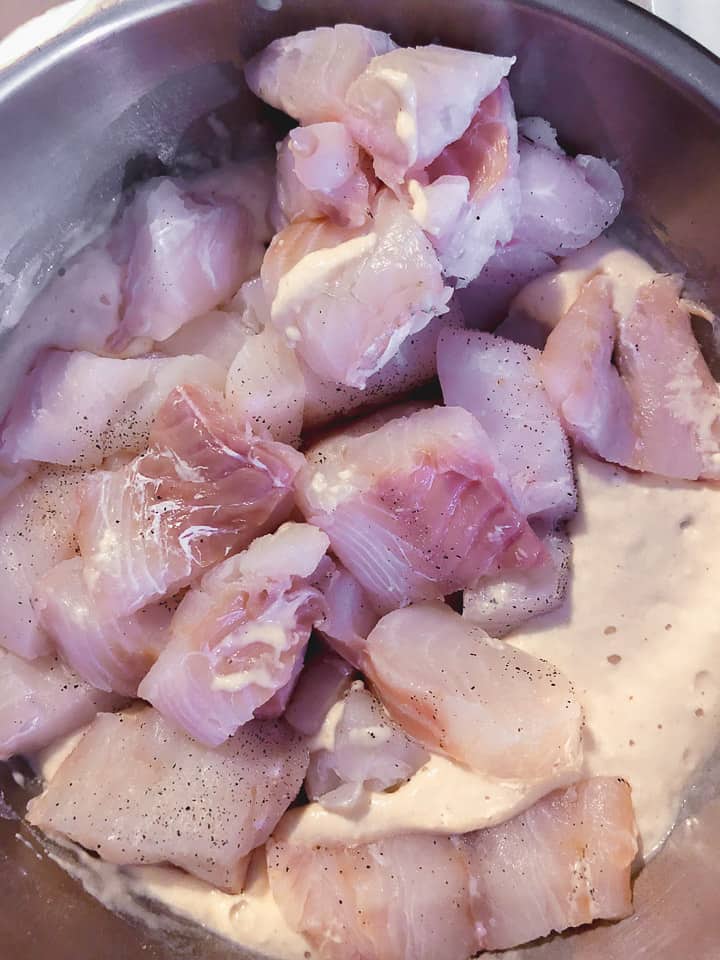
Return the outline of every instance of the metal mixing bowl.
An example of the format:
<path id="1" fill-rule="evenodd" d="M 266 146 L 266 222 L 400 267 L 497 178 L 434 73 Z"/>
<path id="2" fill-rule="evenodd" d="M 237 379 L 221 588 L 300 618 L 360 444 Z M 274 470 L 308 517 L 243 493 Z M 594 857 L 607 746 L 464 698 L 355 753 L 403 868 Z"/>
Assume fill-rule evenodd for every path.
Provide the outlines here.
<path id="1" fill-rule="evenodd" d="M 661 263 L 685 267 L 700 296 L 720 312 L 720 61 L 657 20 L 618 0 L 363 0 L 362 4 L 333 0 L 286 0 L 279 12 L 266 11 L 253 0 L 130 0 L 32 55 L 0 77 L 0 301 L 5 329 L 14 322 L 28 296 L 77 242 L 78 229 L 98 218 L 118 192 L 144 172 L 176 168 L 218 149 L 212 114 L 229 128 L 239 154 L 254 138 L 258 110 L 242 81 L 243 60 L 277 36 L 313 26 L 351 20 L 391 32 L 400 43 L 431 41 L 518 56 L 511 83 L 520 114 L 543 114 L 557 127 L 567 148 L 617 159 L 628 196 L 621 228 Z M 716 904 L 720 870 L 715 852 L 720 835 L 720 806 L 712 768 L 692 792 L 682 820 L 670 842 L 636 882 L 636 916 L 622 923 L 560 937 L 527 950 L 528 960 L 716 960 L 720 953 L 720 914 Z M 3 894 L 0 906 L 0 956 L 36 960 L 157 960 L 243 956 L 212 937 L 143 930 L 104 910 L 54 864 L 20 821 L 0 819 Z M 5 767 L 0 782 L 10 802 L 21 803 L 21 792 Z M 15 372 L 3 366 L 0 384 L 8 390 Z"/>

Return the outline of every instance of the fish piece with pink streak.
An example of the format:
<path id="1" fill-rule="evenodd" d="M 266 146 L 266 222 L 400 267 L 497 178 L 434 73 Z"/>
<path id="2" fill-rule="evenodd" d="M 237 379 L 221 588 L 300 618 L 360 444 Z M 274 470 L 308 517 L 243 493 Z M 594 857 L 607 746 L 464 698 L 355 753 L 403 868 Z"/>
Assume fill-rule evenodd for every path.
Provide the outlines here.
<path id="1" fill-rule="evenodd" d="M 323 615 L 322 594 L 309 582 L 328 547 L 328 537 L 315 526 L 287 522 L 273 534 L 256 539 L 246 551 L 228 559 L 207 574 L 184 597 L 172 621 L 170 641 L 139 687 L 139 695 L 153 704 L 169 720 L 201 742 L 214 746 L 222 743 L 281 691 L 298 677 L 312 627 Z"/>
<path id="2" fill-rule="evenodd" d="M 492 93 L 511 69 L 514 59 L 432 45 L 397 49 L 374 58 L 359 77 L 350 85 L 346 95 L 347 112 L 344 119 L 355 139 L 372 156 L 376 175 L 391 187 L 397 187 L 424 169 L 467 130 L 482 101 Z"/>
<path id="3" fill-rule="evenodd" d="M 720 474 L 720 394 L 692 331 L 689 305 L 680 298 L 681 280 L 661 275 L 638 288 L 631 310 L 624 317 L 615 311 L 612 281 L 599 273 L 583 285 L 580 295 L 551 332 L 539 363 L 543 382 L 571 437 L 597 457 L 635 469 L 670 477 L 689 479 L 717 479 Z"/>
<path id="4" fill-rule="evenodd" d="M 147 445 L 152 422 L 171 391 L 181 385 L 190 384 L 221 390 L 225 380 L 222 368 L 205 356 L 153 357 L 121 359 L 101 357 L 81 351 L 49 351 L 41 356 L 22 384 L 0 434 L 0 459 L 10 463 L 37 461 L 71 466 L 98 467 L 103 460 L 120 452 L 141 453 Z"/>
<path id="5" fill-rule="evenodd" d="M 508 471 L 517 505 L 525 516 L 555 522 L 566 519 L 574 513 L 577 505 L 576 490 L 569 442 L 560 419 L 544 389 L 540 373 L 540 352 L 489 333 L 457 329 L 443 331 L 438 341 L 438 372 L 446 404 L 463 407 L 476 417 L 492 441 L 501 463 Z"/>
<path id="6" fill-rule="evenodd" d="M 358 25 L 341 23 L 333 27 L 321 27 L 274 40 L 245 65 L 245 79 L 251 90 L 261 99 L 304 124 L 343 120 L 346 113 L 345 96 L 350 85 L 359 76 L 374 57 L 394 49 L 395 45 L 388 34 Z"/>
<path id="7" fill-rule="evenodd" d="M 475 924 L 470 910 L 466 859 L 449 836 L 409 836 L 392 837 L 357 846 L 297 845 L 271 840 L 268 845 L 268 867 L 271 892 L 290 928 L 301 931 L 320 960 L 467 960 L 483 947 L 483 933 Z"/>
<path id="8" fill-rule="evenodd" d="M 586 155 L 568 157 L 557 142 L 555 130 L 542 118 L 534 117 L 521 121 L 519 149 L 520 160 L 518 173 L 521 191 L 521 215 L 514 234 L 515 239 L 551 255 L 560 255 L 582 247 L 594 240 L 614 222 L 620 210 L 624 196 L 622 181 L 613 166 L 603 159 Z"/>
<path id="9" fill-rule="evenodd" d="M 170 622 L 176 604 L 169 601 L 162 602 L 123 617 L 108 616 L 95 601 L 88 588 L 83 575 L 83 561 L 79 556 L 59 563 L 36 583 L 34 604 L 41 622 L 64 661 L 81 677 L 99 690 L 133 696 L 137 694 L 138 684 L 153 664 L 168 641 Z"/>
<path id="10" fill-rule="evenodd" d="M 360 227 L 366 223 L 371 213 L 371 201 L 377 188 L 371 171 L 364 169 L 367 165 L 361 156 L 359 148 L 342 123 L 326 122 L 296 128 L 278 145 L 275 226 L 278 231 L 291 222 L 328 218 L 341 225 Z"/>
<path id="11" fill-rule="evenodd" d="M 36 753 L 61 738 L 81 728 L 90 722 L 98 712 L 110 711 L 124 702 L 122 697 L 105 693 L 95 689 L 75 674 L 59 659 L 52 656 L 43 657 L 29 662 L 0 647 L 0 760 L 6 760 L 15 755 Z"/>
<path id="12" fill-rule="evenodd" d="M 385 615 L 368 637 L 362 655 L 362 667 L 372 687 L 392 717 L 417 741 L 485 774 L 502 779 L 541 779 L 566 769 L 577 770 L 581 752 L 582 711 L 569 680 L 551 664 L 488 636 L 482 629 L 441 603 L 420 603 Z"/>
<path id="13" fill-rule="evenodd" d="M 84 577 L 91 592 L 109 613 L 119 616 L 131 614 L 155 601 L 173 595 L 209 567 L 251 542 L 255 536 L 282 522 L 292 508 L 292 488 L 297 473 L 304 464 L 303 456 L 289 446 L 255 435 L 249 425 L 239 423 L 227 411 L 221 396 L 195 387 L 181 387 L 171 393 L 153 424 L 148 451 L 117 470 L 96 470 L 85 483 L 78 526 L 78 538 L 84 563 Z"/>
<path id="14" fill-rule="evenodd" d="M 485 930 L 485 948 L 502 950 L 599 919 L 616 920 L 632 914 L 630 875 L 637 848 L 636 832 L 629 784 L 617 778 L 596 777 L 552 793 L 506 823 L 457 838 L 459 846 L 469 861 L 471 907 L 476 924 Z"/>
<path id="15" fill-rule="evenodd" d="M 57 833 L 85 847 L 107 862 L 119 864 L 147 864 L 170 863 L 225 891 L 239 892 L 243 886 L 249 853 L 266 840 L 302 785 L 309 758 L 306 742 L 281 721 L 255 721 L 230 741 L 214 749 L 193 741 L 162 718 L 155 710 L 146 707 L 123 714 L 99 714 L 61 766 L 43 794 L 29 803 L 27 820 L 52 835 Z"/>
<path id="16" fill-rule="evenodd" d="M 264 291 L 270 307 L 271 322 L 319 378 L 363 389 L 369 378 L 395 356 L 404 340 L 422 330 L 436 316 L 446 313 L 451 290 L 443 285 L 440 263 L 429 241 L 401 203 L 384 190 L 379 197 L 370 227 L 359 229 L 340 227 L 326 221 L 294 223 L 276 235 L 266 255 L 261 272 Z"/>
<path id="17" fill-rule="evenodd" d="M 3 605 L 0 629 L 0 645 L 29 660 L 52 652 L 52 643 L 40 620 L 36 606 L 37 581 L 57 564 L 74 556 L 77 549 L 76 533 L 80 506 L 80 494 L 88 475 L 85 471 L 53 467 L 40 469 L 35 477 L 20 485 L 0 506 L 0 593 Z"/>
<path id="18" fill-rule="evenodd" d="M 333 707 L 327 718 L 329 739 L 318 749 L 312 749 L 305 785 L 309 799 L 317 801 L 328 810 L 347 812 L 356 809 L 369 792 L 379 792 L 395 787 L 409 779 L 429 758 L 429 753 L 418 743 L 412 740 L 391 718 L 380 703 L 358 679 Z"/>
<path id="19" fill-rule="evenodd" d="M 497 459 L 493 445 L 476 419 L 460 407 L 434 407 L 395 419 L 358 437 L 342 432 L 311 448 L 297 482 L 298 503 L 306 518 L 327 532 L 334 553 L 370 596 L 373 605 L 382 613 L 415 600 L 441 597 L 469 585 L 500 561 L 509 567 L 532 567 L 543 560 L 543 548 L 522 514 L 514 505 L 507 475 Z"/>
<path id="20" fill-rule="evenodd" d="M 587 246 L 565 257 L 550 271 L 528 283 L 514 299 L 507 318 L 496 332 L 511 339 L 539 348 L 544 346 L 550 333 L 579 297 L 585 284 L 595 276 L 605 277 L 610 287 L 612 307 L 621 318 L 627 318 L 634 307 L 639 290 L 646 284 L 657 278 L 658 274 L 648 262 L 637 254 L 601 236 Z"/>
<path id="21" fill-rule="evenodd" d="M 115 242 L 119 252 L 127 257 L 127 272 L 124 289 L 124 308 L 120 325 L 110 342 L 111 347 L 121 348 L 135 337 L 146 337 L 158 342 L 168 338 L 189 321 L 208 312 L 231 298 L 256 267 L 251 255 L 253 229 L 248 212 L 236 200 L 216 198 L 211 202 L 201 202 L 193 198 L 189 188 L 169 179 L 161 179 L 143 188 L 128 208 L 116 231 Z"/>
<path id="22" fill-rule="evenodd" d="M 507 81 L 503 80 L 497 88 L 481 102 L 469 126 L 459 139 L 446 148 L 417 180 L 411 180 L 408 189 L 413 202 L 411 211 L 431 239 L 446 273 L 458 279 L 458 286 L 463 287 L 472 281 L 501 246 L 511 241 L 520 210 L 519 162 L 517 128 L 514 106 Z"/>
<path id="23" fill-rule="evenodd" d="M 638 847 L 630 791 L 627 782 L 613 778 L 594 778 L 552 793 L 506 823 L 460 836 L 405 835 L 357 845 L 308 845 L 272 839 L 268 845 L 268 866 L 271 891 L 288 925 L 305 936 L 321 960 L 466 960 L 480 951 L 519 946 L 551 933 L 602 919 L 616 919 L 632 914 L 630 871 Z"/>

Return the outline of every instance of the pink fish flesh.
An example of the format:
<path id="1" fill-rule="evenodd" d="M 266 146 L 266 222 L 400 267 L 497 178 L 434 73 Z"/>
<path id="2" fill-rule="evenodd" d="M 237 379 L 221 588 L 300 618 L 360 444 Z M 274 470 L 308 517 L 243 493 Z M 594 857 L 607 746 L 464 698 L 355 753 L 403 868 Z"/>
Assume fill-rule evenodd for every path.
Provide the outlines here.
<path id="1" fill-rule="evenodd" d="M 581 753 L 580 737 L 583 714 L 569 681 L 551 664 L 489 637 L 483 630 L 441 603 L 422 603 L 385 615 L 367 639 L 362 659 L 363 669 L 390 715 L 416 740 L 485 774 L 504 779 L 540 779 L 563 769 L 576 769 Z"/>
<path id="2" fill-rule="evenodd" d="M 394 49 L 395 45 L 387 34 L 357 25 L 341 23 L 333 27 L 321 27 L 275 40 L 245 65 L 245 79 L 251 90 L 261 99 L 288 114 L 303 124 L 342 120 L 346 112 L 345 97 L 348 88 L 374 57 Z"/>
<path id="3" fill-rule="evenodd" d="M 393 721 L 376 698 L 364 688 L 362 681 L 355 681 L 337 706 L 339 716 L 335 725 L 332 745 L 312 752 L 306 780 L 306 791 L 310 800 L 316 800 L 327 809 L 341 811 L 357 807 L 365 791 L 378 792 L 391 788 L 409 779 L 428 760 L 429 755 L 425 749 L 406 735 L 401 727 Z"/>
<path id="4" fill-rule="evenodd" d="M 601 919 L 616 919 L 631 913 L 630 869 L 637 847 L 629 786 L 624 781 L 599 777 L 551 794 L 506 824 L 457 837 L 422 835 L 398 836 L 356 846 L 304 846 L 271 840 L 267 849 L 271 891 L 290 927 L 304 934 L 320 960 L 467 960 L 483 949 L 515 947 L 545 934 Z"/>
<path id="5" fill-rule="evenodd" d="M 579 297 L 550 334 L 540 361 L 542 380 L 570 435 L 597 457 L 635 469 L 681 479 L 717 479 L 720 475 L 720 394 L 691 329 L 689 307 L 679 299 L 680 283 L 676 278 L 661 276 L 640 288 L 631 313 L 620 319 L 613 308 L 610 281 L 598 275 L 586 283 Z"/>
<path id="6" fill-rule="evenodd" d="M 463 407 L 475 416 L 493 442 L 500 461 L 509 473 L 516 502 L 521 512 L 528 517 L 539 517 L 554 522 L 568 517 L 576 510 L 576 491 L 569 443 L 559 417 L 546 393 L 540 378 L 540 352 L 488 333 L 456 329 L 444 331 L 438 341 L 438 370 L 445 403 Z"/>
<path id="7" fill-rule="evenodd" d="M 378 610 L 386 611 L 415 600 L 440 597 L 469 585 L 502 558 L 509 566 L 530 567 L 541 561 L 543 547 L 513 504 L 505 474 L 497 462 L 493 446 L 477 420 L 459 407 L 436 407 L 396 419 L 362 436 L 337 435 L 308 452 L 308 463 L 297 479 L 298 502 L 306 518 L 328 532 L 334 553 L 367 592 Z"/>
<path id="8" fill-rule="evenodd" d="M 48 657 L 37 659 L 31 663 L 0 648 L 0 760 L 6 760 L 17 754 L 32 754 L 89 723 L 98 712 L 111 710 L 123 702 L 121 698 L 98 691 L 69 670 L 59 659 Z"/>
<path id="9" fill-rule="evenodd" d="M 155 711 L 147 707 L 126 714 L 99 714 L 42 794 L 28 805 L 28 820 L 45 831 L 63 835 L 116 864 L 171 863 L 221 889 L 236 892 L 242 889 L 249 853 L 266 840 L 300 788 L 308 763 L 308 750 L 303 740 L 282 722 L 256 721 L 223 746 L 212 749 L 197 743 L 172 727 Z"/>
<path id="10" fill-rule="evenodd" d="M 305 524 L 287 523 L 274 534 L 256 539 L 246 551 L 230 558 L 205 575 L 198 586 L 191 588 L 181 603 L 171 625 L 171 640 L 139 687 L 139 695 L 153 704 L 164 716 L 198 740 L 213 746 L 221 744 L 299 674 L 312 625 L 323 617 L 322 595 L 308 583 L 328 548 L 328 539 L 318 528 Z"/>
<path id="11" fill-rule="evenodd" d="M 562 604 L 565 598 L 570 580 L 571 545 L 567 535 L 558 531 L 551 531 L 541 538 L 546 551 L 546 561 L 529 571 L 499 571 L 495 575 L 482 578 L 463 592 L 463 616 L 479 626 L 494 637 L 503 637 L 535 616 L 548 613 Z"/>
<path id="12" fill-rule="evenodd" d="M 83 471 L 57 468 L 46 468 L 16 489 L 0 506 L 0 594 L 2 598 L 2 624 L 0 628 L 0 645 L 29 660 L 51 652 L 52 644 L 40 621 L 36 607 L 37 580 L 59 563 L 76 555 L 77 522 L 80 508 L 80 491 L 88 475 Z"/>
<path id="13" fill-rule="evenodd" d="M 118 248 L 128 243 L 125 233 L 131 237 L 125 289 L 125 304 L 121 324 L 109 343 L 119 348 L 134 337 L 142 336 L 159 342 L 171 336 L 187 322 L 206 313 L 232 297 L 252 271 L 250 260 L 251 226 L 248 212 L 235 201 L 217 198 L 211 203 L 197 202 L 188 191 L 169 179 L 162 179 L 144 188 L 129 207 L 118 230 Z"/>
<path id="14" fill-rule="evenodd" d="M 375 192 L 375 181 L 370 172 L 365 171 L 358 147 L 343 124 L 335 122 L 313 124 L 292 130 L 278 148 L 275 225 L 278 230 L 295 221 L 328 218 L 343 226 L 362 227 L 370 216 L 371 199 Z"/>
<path id="15" fill-rule="evenodd" d="M 457 278 L 459 287 L 465 286 L 477 276 L 499 247 L 510 242 L 520 210 L 520 188 L 517 176 L 519 164 L 515 112 L 507 81 L 503 80 L 495 91 L 482 101 L 468 128 L 458 140 L 447 147 L 426 171 L 427 187 L 413 180 L 408 187 L 414 201 L 412 212 L 431 238 L 446 273 Z"/>
<path id="16" fill-rule="evenodd" d="M 357 142 L 372 156 L 376 175 L 393 188 L 426 167 L 467 130 L 481 102 L 494 91 L 513 65 L 514 59 L 432 45 L 419 47 L 396 49 L 374 58 L 347 91 L 345 121 Z"/>
<path id="17" fill-rule="evenodd" d="M 444 286 L 436 254 L 418 226 L 402 205 L 385 191 L 379 196 L 371 226 L 360 230 L 339 227 L 324 221 L 295 223 L 276 235 L 264 260 L 261 274 L 272 323 L 320 378 L 360 388 L 396 354 L 404 339 L 422 330 L 434 316 L 445 313 L 450 290 Z"/>
<path id="18" fill-rule="evenodd" d="M 175 604 L 168 602 L 154 605 L 125 617 L 106 616 L 90 594 L 83 573 L 83 561 L 79 556 L 59 563 L 36 583 L 35 608 L 40 615 L 41 622 L 64 661 L 82 678 L 99 690 L 133 696 L 137 694 L 138 684 L 153 664 L 168 641 L 170 621 Z"/>
<path id="19" fill-rule="evenodd" d="M 121 451 L 142 452 L 147 445 L 152 422 L 169 394 L 176 387 L 187 383 L 222 390 L 224 378 L 223 369 L 204 356 L 158 357 L 122 359 L 106 358 L 83 352 L 49 351 L 42 355 L 21 386 L 0 435 L 0 459 L 13 463 L 32 460 L 73 466 L 99 466 L 104 459 Z"/>
<path id="20" fill-rule="evenodd" d="M 306 663 L 285 712 L 285 718 L 290 725 L 300 733 L 309 736 L 316 734 L 320 729 L 332 705 L 338 701 L 350 685 L 354 671 L 353 667 L 341 657 L 329 651 L 322 651 Z"/>
<path id="21" fill-rule="evenodd" d="M 515 238 L 549 254 L 557 255 L 581 248 L 596 238 L 614 222 L 620 210 L 624 195 L 621 179 L 616 171 L 606 160 L 586 155 L 579 155 L 573 159 L 567 156 L 557 142 L 554 129 L 539 117 L 521 122 L 519 179 L 521 190 L 521 216 L 515 232 Z"/>
<path id="22" fill-rule="evenodd" d="M 304 461 L 301 455 L 286 445 L 255 436 L 249 426 L 242 427 L 226 411 L 220 398 L 193 386 L 176 389 L 167 399 L 153 425 L 148 452 L 115 471 L 96 471 L 86 482 L 78 526 L 78 537 L 84 564 L 84 577 L 91 591 L 113 615 L 127 615 L 186 586 L 202 571 L 248 543 L 270 523 L 278 524 L 291 507 L 292 483 Z"/>

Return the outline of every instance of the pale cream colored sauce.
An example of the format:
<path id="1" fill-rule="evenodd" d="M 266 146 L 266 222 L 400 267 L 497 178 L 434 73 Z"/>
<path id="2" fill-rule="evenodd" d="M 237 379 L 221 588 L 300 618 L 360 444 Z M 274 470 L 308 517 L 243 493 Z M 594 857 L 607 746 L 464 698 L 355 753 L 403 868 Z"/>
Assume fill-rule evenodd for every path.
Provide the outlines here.
<path id="1" fill-rule="evenodd" d="M 553 662 L 571 678 L 586 715 L 585 764 L 587 775 L 620 775 L 631 783 L 635 811 L 645 858 L 655 851 L 673 825 L 684 790 L 714 749 L 720 737 L 720 618 L 717 613 L 720 573 L 720 487 L 708 484 L 672 481 L 636 475 L 586 457 L 576 457 L 582 511 L 571 526 L 573 549 L 570 597 L 560 609 L 536 619 L 508 640 L 518 647 Z"/>
<path id="2" fill-rule="evenodd" d="M 577 462 L 582 510 L 572 525 L 573 571 L 569 598 L 562 608 L 534 621 L 507 641 L 555 663 L 572 679 L 586 716 L 584 773 L 620 775 L 630 781 L 644 856 L 654 852 L 673 825 L 682 796 L 720 737 L 720 688 L 717 664 L 720 645 L 717 588 L 720 577 L 720 491 L 717 487 L 640 477 L 579 455 Z M 119 869 L 85 857 L 77 869 L 91 891 L 113 908 L 138 913 L 137 897 L 148 898 L 254 951 L 289 960 L 307 960 L 315 955 L 303 938 L 288 929 L 269 892 L 263 858 L 257 856 L 246 891 L 238 896 L 224 894 L 169 867 L 140 867 Z M 505 819 L 535 800 L 529 785 L 483 784 L 482 778 L 435 756 L 410 782 L 393 793 L 375 795 L 370 802 L 387 817 L 386 829 L 425 830 L 434 823 L 447 832 L 472 829 Z M 326 837 L 329 828 L 346 842 L 359 839 L 359 824 L 313 805 L 302 813 L 292 812 L 279 830 L 299 839 Z M 57 748 L 42 759 L 43 772 L 50 776 L 61 757 Z"/>

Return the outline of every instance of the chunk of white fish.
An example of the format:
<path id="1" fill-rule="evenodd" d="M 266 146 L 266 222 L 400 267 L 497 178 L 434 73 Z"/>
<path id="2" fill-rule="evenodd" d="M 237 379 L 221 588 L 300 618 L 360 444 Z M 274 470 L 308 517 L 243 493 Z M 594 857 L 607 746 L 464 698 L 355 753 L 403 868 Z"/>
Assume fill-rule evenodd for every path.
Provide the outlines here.
<path id="1" fill-rule="evenodd" d="M 6 760 L 17 754 L 33 754 L 89 723 L 98 712 L 109 711 L 123 702 L 121 698 L 95 689 L 75 674 L 60 660 L 51 656 L 36 659 L 31 663 L 0 648 L 0 760 Z"/>
<path id="2" fill-rule="evenodd" d="M 450 405 L 463 407 L 476 417 L 494 444 L 500 460 L 509 473 L 518 506 L 525 515 L 555 522 L 571 515 L 576 510 L 576 493 L 569 442 L 559 417 L 544 389 L 539 368 L 540 352 L 489 333 L 457 329 L 444 331 L 438 341 L 438 372 L 445 402 Z"/>
<path id="3" fill-rule="evenodd" d="M 281 721 L 255 721 L 225 745 L 213 750 L 188 738 L 148 707 L 127 714 L 99 714 L 49 783 L 44 793 L 29 804 L 28 820 L 50 834 L 61 834 L 94 852 L 108 862 L 120 864 L 171 863 L 221 889 L 235 892 L 242 889 L 249 853 L 266 840 L 300 788 L 309 761 L 305 741 Z"/>
<path id="4" fill-rule="evenodd" d="M 386 615 L 368 637 L 362 659 L 363 669 L 388 712 L 415 739 L 481 772 L 500 778 L 520 779 L 543 778 L 566 767 L 576 769 L 581 750 L 582 711 L 569 680 L 551 664 L 489 637 L 483 630 L 441 603 L 420 603 Z"/>
<path id="5" fill-rule="evenodd" d="M 328 548 L 328 537 L 317 528 L 306 524 L 286 523 L 273 534 L 256 539 L 245 551 L 223 562 L 208 573 L 185 595 L 171 624 L 170 641 L 140 686 L 139 695 L 150 702 L 169 720 L 203 743 L 218 745 L 253 718 L 253 714 L 298 677 L 312 626 L 323 616 L 322 594 L 308 583 Z"/>
<path id="6" fill-rule="evenodd" d="M 416 600 L 441 597 L 468 585 L 499 562 L 510 567 L 531 567 L 541 561 L 542 546 L 514 504 L 505 473 L 498 463 L 493 446 L 479 423 L 466 411 L 458 407 L 435 407 L 393 420 L 358 437 L 343 432 L 309 450 L 307 467 L 300 473 L 297 486 L 299 504 L 307 519 L 327 531 L 334 553 L 368 593 L 377 610 L 387 611 Z"/>

